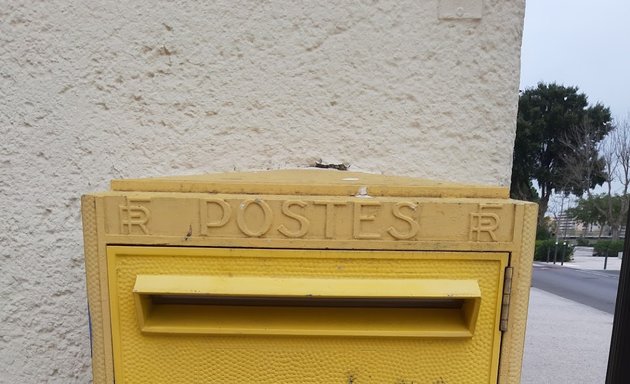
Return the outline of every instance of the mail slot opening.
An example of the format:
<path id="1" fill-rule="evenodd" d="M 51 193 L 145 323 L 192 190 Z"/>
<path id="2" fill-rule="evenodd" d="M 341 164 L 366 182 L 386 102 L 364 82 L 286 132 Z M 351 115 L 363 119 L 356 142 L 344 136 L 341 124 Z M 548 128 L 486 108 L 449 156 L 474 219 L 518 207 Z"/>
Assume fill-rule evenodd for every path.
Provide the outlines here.
<path id="1" fill-rule="evenodd" d="M 201 276 L 141 275 L 136 278 L 134 290 L 140 331 L 145 333 L 207 334 L 311 335 L 328 336 L 420 337 L 472 337 L 481 299 L 477 280 L 384 280 L 232 277 Z"/>
<path id="2" fill-rule="evenodd" d="M 417 299 L 395 298 L 384 299 L 368 298 L 351 298 L 295 297 L 280 296 L 276 297 L 256 296 L 206 296 L 184 295 L 150 295 L 151 306 L 162 305 L 171 305 L 234 306 L 292 307 L 353 308 L 414 308 L 437 309 L 461 309 L 466 303 L 466 299 Z"/>

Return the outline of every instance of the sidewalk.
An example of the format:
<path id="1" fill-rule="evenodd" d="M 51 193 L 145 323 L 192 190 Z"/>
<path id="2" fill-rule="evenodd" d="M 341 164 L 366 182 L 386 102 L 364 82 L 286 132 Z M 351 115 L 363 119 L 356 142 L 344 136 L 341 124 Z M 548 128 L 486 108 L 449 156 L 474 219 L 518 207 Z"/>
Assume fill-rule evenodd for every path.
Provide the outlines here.
<path id="1" fill-rule="evenodd" d="M 592 256 L 592 247 L 575 247 L 573 258 L 574 260 L 570 262 L 565 262 L 564 266 L 578 269 L 599 270 L 604 270 L 605 258 L 603 257 L 596 257 Z M 621 258 L 615 257 L 608 257 L 606 265 L 606 270 L 620 270 L 621 264 Z"/>
<path id="2" fill-rule="evenodd" d="M 560 383 L 599 384 L 604 383 L 605 379 L 612 327 L 613 316 L 607 313 L 534 288 L 531 289 L 530 302 L 526 335 L 522 377 L 522 384 L 556 384 Z"/>
<path id="3" fill-rule="evenodd" d="M 522 384 L 568 383 L 593 384 L 604 384 L 612 329 L 613 316 L 607 313 L 532 287 L 530 295 L 530 302 L 523 365 Z M 565 267 L 578 269 L 603 270 L 604 257 L 592 257 L 592 248 L 584 247 L 576 247 L 573 261 L 564 263 Z M 611 256 L 607 265 L 607 270 L 620 270 L 621 260 Z"/>

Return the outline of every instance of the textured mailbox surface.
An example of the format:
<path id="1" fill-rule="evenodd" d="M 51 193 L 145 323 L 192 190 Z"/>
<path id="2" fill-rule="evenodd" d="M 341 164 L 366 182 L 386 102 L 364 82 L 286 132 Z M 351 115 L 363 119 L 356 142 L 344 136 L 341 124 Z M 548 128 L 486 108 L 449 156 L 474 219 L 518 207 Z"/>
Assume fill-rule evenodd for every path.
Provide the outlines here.
<path id="1" fill-rule="evenodd" d="M 124 384 L 139 383 L 237 383 L 389 383 L 406 382 L 429 383 L 496 383 L 501 332 L 497 329 L 503 283 L 502 276 L 508 254 L 414 252 L 262 250 L 236 249 L 207 249 L 172 247 L 115 247 L 108 250 L 112 304 L 116 382 Z M 156 334 L 141 333 L 137 323 L 136 309 L 132 291 L 138 274 L 165 275 L 264 276 L 337 278 L 384 279 L 444 279 L 477 280 L 482 293 L 481 306 L 473 338 L 427 337 L 350 337 L 346 336 L 324 337 L 316 335 L 293 336 L 258 335 L 193 335 L 172 333 Z"/>

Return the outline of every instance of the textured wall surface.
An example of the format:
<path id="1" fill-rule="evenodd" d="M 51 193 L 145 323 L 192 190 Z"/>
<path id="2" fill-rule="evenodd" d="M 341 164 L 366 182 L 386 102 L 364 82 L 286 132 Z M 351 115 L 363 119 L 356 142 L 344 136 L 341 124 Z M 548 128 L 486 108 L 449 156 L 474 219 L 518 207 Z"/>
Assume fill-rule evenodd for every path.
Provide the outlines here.
<path id="1" fill-rule="evenodd" d="M 0 383 L 86 383 L 90 381 L 90 356 L 79 206 L 80 194 L 106 189 L 111 178 L 132 177 L 307 166 L 320 158 L 351 163 L 351 169 L 494 185 L 509 183 L 515 122 L 524 0 L 483 0 L 482 19 L 439 18 L 440 12 L 454 4 L 475 4 L 476 0 L 378 1 L 325 3 L 260 1 L 168 2 L 41 2 L 0 0 Z"/>

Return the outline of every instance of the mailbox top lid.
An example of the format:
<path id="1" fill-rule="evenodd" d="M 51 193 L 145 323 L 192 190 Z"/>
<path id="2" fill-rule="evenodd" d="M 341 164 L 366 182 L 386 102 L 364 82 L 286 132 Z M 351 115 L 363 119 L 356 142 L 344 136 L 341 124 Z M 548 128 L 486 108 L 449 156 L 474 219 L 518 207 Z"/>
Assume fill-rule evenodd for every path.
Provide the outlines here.
<path id="1" fill-rule="evenodd" d="M 110 188 L 114 191 L 203 193 L 303 195 L 376 196 L 409 197 L 448 197 L 471 198 L 509 198 L 509 188 L 496 186 L 460 184 L 408 177 L 319 169 L 290 169 L 266 171 L 221 173 L 200 175 L 134 179 L 121 179 L 112 181 Z"/>

